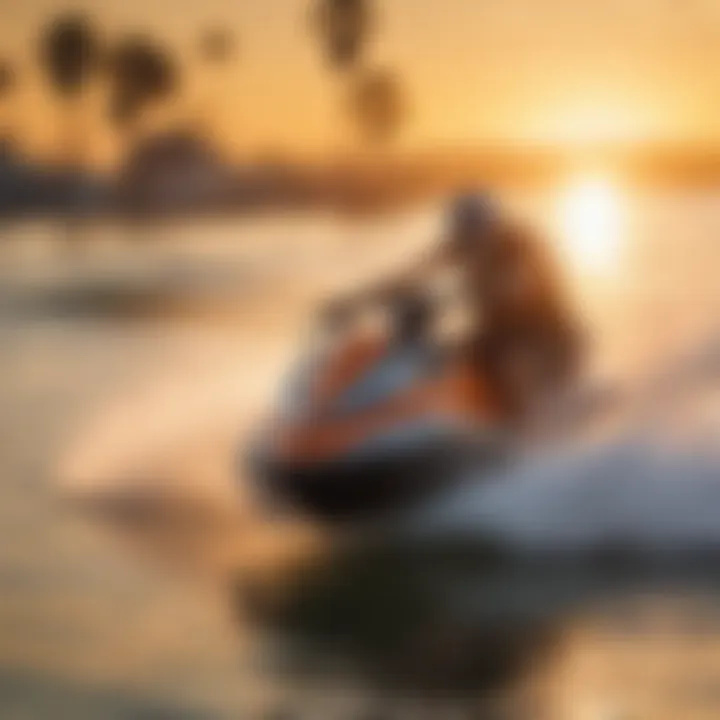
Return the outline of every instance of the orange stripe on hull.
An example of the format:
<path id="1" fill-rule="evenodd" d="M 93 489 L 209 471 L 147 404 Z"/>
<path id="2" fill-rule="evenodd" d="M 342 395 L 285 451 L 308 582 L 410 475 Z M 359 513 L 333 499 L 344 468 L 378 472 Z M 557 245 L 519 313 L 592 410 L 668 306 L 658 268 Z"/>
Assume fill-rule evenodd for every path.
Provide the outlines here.
<path id="1" fill-rule="evenodd" d="M 400 422 L 407 421 L 430 414 L 452 416 L 466 419 L 470 423 L 480 426 L 488 424 L 499 416 L 498 405 L 494 400 L 489 386 L 469 362 L 462 361 L 422 385 L 399 395 L 391 402 L 345 419 L 322 420 L 320 414 L 297 425 L 276 428 L 276 453 L 281 460 L 298 463 L 313 464 L 346 452 L 366 439 Z M 320 410 L 326 402 L 367 364 L 371 355 L 369 347 L 363 350 L 363 363 L 347 362 L 342 372 L 331 376 L 332 380 L 322 385 L 318 395 Z M 375 348 L 378 357 L 382 348 Z M 331 386 L 336 392 L 330 392 Z"/>

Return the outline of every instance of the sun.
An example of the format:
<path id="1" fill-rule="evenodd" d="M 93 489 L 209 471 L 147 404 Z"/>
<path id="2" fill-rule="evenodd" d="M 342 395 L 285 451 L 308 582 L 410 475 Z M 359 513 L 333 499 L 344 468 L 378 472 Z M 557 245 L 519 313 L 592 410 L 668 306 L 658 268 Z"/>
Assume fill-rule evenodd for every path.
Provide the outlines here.
<path id="1" fill-rule="evenodd" d="M 558 211 L 563 248 L 570 262 L 583 272 L 595 274 L 605 274 L 609 271 L 615 269 L 619 261 L 625 222 L 625 209 L 622 195 L 618 188 L 607 178 L 590 175 L 578 178 L 568 185 L 560 195 Z"/>

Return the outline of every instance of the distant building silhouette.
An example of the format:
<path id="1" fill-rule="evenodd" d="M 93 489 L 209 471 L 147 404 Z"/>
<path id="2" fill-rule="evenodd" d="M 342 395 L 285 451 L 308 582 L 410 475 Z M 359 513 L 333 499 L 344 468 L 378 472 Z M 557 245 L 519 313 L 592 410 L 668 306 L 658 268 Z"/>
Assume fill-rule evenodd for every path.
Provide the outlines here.
<path id="1" fill-rule="evenodd" d="M 142 141 L 132 150 L 120 173 L 117 185 L 119 202 L 122 208 L 131 212 L 157 212 L 180 211 L 195 212 L 217 208 L 228 203 L 233 194 L 234 182 L 234 171 L 206 141 L 190 132 L 182 130 L 153 136 Z"/>
<path id="2" fill-rule="evenodd" d="M 242 165 L 234 165 L 224 159 L 205 138 L 186 130 L 177 130 L 147 138 L 139 143 L 131 152 L 118 177 L 116 198 L 121 209 L 128 213 L 159 215 L 190 213 L 248 211 L 271 207 L 289 207 L 316 204 L 319 200 L 318 181 L 307 168 L 299 168 L 277 159 Z"/>

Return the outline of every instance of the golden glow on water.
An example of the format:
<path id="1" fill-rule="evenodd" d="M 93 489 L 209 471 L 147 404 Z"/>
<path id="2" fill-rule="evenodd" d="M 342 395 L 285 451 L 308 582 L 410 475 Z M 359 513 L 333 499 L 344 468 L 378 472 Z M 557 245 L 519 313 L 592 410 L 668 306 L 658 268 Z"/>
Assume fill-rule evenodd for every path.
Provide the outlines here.
<path id="1" fill-rule="evenodd" d="M 557 212 L 564 251 L 574 269 L 584 274 L 606 274 L 617 271 L 625 235 L 627 219 L 626 207 L 620 189 L 608 179 L 600 176 L 586 175 L 573 180 L 560 194 Z"/>

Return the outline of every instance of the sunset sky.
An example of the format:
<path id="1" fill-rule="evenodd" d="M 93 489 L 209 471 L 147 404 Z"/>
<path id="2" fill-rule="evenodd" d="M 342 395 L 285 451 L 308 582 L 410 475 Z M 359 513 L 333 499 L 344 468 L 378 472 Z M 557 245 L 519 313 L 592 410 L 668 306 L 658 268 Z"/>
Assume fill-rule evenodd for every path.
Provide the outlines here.
<path id="1" fill-rule="evenodd" d="M 409 148 L 488 144 L 496 141 L 571 144 L 616 141 L 661 141 L 720 145 L 720 2 L 713 0 L 601 0 L 377 0 L 382 24 L 369 54 L 375 62 L 395 68 L 404 80 L 413 112 L 402 135 L 401 146 Z M 236 32 L 242 45 L 238 59 L 227 71 L 227 95 L 214 113 L 225 140 L 235 149 L 273 148 L 297 151 L 329 151 L 342 142 L 341 87 L 323 65 L 318 47 L 309 31 L 309 0 L 99 0 L 74 6 L 90 9 L 111 39 L 126 30 L 148 30 L 172 45 L 191 69 L 199 30 L 225 24 Z M 0 53 L 18 60 L 26 82 L 17 108 L 26 141 L 38 147 L 53 145 L 48 101 L 35 67 L 35 38 L 43 20 L 64 8 L 55 0 L 0 0 Z M 206 84 L 194 67 L 188 91 L 189 105 L 198 105 Z"/>

